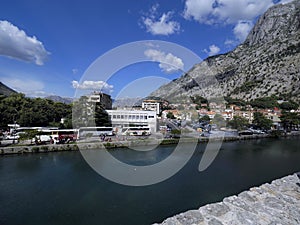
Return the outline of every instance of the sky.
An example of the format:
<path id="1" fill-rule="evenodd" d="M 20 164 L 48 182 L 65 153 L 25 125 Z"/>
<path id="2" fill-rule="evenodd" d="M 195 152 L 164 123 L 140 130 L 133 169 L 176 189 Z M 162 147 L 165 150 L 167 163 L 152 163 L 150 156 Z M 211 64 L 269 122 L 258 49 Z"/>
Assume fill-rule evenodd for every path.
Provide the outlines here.
<path id="1" fill-rule="evenodd" d="M 59 0 L 46 1 L 40 0 L 2 0 L 0 10 L 0 81 L 19 92 L 25 93 L 29 97 L 43 97 L 51 95 L 58 95 L 64 97 L 75 97 L 82 94 L 100 90 L 106 93 L 111 94 L 113 98 L 132 97 L 144 97 L 163 84 L 177 78 L 207 57 L 228 52 L 244 41 L 258 17 L 274 4 L 286 4 L 291 0 L 167 0 L 122 0 L 118 1 L 96 0 L 75 1 Z"/>

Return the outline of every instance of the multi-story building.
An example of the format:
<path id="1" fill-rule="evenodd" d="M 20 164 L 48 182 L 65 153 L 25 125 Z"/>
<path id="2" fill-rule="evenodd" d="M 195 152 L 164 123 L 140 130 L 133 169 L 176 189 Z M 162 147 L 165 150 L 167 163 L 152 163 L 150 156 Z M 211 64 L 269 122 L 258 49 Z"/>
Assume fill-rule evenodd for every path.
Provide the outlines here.
<path id="1" fill-rule="evenodd" d="M 144 100 L 142 103 L 142 109 L 147 110 L 155 111 L 157 115 L 159 115 L 161 111 L 161 103 L 159 101 L 153 100 Z"/>
<path id="2" fill-rule="evenodd" d="M 253 123 L 252 122 L 254 118 L 254 116 L 253 111 L 234 111 L 233 114 L 233 116 L 237 116 L 242 117 L 248 120 L 249 123 Z"/>
<path id="3" fill-rule="evenodd" d="M 138 127 L 139 126 L 149 126 L 151 130 L 151 132 L 157 132 L 157 125 L 158 127 L 157 116 L 156 111 L 152 111 L 134 110 L 106 110 L 109 115 L 111 119 L 112 125 L 114 128 L 118 128 L 118 130 L 121 130 L 121 128 L 126 127 L 134 126 Z"/>
<path id="4" fill-rule="evenodd" d="M 225 109 L 221 114 L 223 117 L 225 121 L 229 121 L 233 119 L 233 110 L 229 109 Z"/>
<path id="5" fill-rule="evenodd" d="M 279 115 L 275 113 L 269 113 L 265 115 L 267 119 L 268 119 L 272 120 L 274 129 L 280 129 L 281 125 L 280 115 Z"/>
<path id="6" fill-rule="evenodd" d="M 162 113 L 162 118 L 167 118 L 168 113 L 172 113 L 176 119 L 182 119 L 181 115 L 182 117 L 182 115 L 179 110 L 175 109 L 172 109 L 168 110 L 164 110 Z"/>
<path id="7" fill-rule="evenodd" d="M 103 105 L 104 109 L 112 109 L 112 100 L 110 95 L 100 92 L 94 92 L 94 93 L 88 96 L 88 102 L 92 102 L 99 103 Z"/>

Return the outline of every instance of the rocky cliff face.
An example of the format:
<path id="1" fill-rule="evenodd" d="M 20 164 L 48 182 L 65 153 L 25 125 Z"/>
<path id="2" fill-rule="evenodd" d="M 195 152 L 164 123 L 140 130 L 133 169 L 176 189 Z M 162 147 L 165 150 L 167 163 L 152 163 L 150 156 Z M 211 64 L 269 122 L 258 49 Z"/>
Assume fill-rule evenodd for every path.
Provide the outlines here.
<path id="1" fill-rule="evenodd" d="M 151 94 L 171 101 L 178 101 L 186 99 L 190 96 L 200 95 L 207 98 L 214 97 L 229 96 L 246 100 L 269 96 L 273 94 L 286 96 L 300 102 L 300 96 L 300 28 L 300 0 L 296 0 L 288 4 L 282 5 L 277 5 L 269 9 L 265 14 L 261 16 L 243 44 L 239 45 L 236 49 L 226 54 L 210 57 L 199 64 L 195 65 L 190 71 L 178 79 L 168 84 L 161 87 Z"/>

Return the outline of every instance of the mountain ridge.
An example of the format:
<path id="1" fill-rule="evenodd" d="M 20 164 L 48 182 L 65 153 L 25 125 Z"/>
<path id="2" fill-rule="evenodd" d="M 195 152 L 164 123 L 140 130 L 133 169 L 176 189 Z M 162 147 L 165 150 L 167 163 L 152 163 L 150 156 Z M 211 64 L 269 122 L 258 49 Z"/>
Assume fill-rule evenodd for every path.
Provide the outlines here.
<path id="1" fill-rule="evenodd" d="M 0 84 L 0 95 L 3 95 L 8 96 L 14 93 L 18 93 L 16 91 L 2 83 L 1 81 Z"/>
<path id="2" fill-rule="evenodd" d="M 212 56 L 197 64 L 180 78 L 161 87 L 149 95 L 160 97 L 170 101 L 186 101 L 190 96 L 199 95 L 206 98 L 225 96 L 247 100 L 249 101 L 257 98 L 275 95 L 281 95 L 299 102 L 300 98 L 299 83 L 300 85 L 300 71 L 299 67 L 300 63 L 300 0 L 296 0 L 286 4 L 275 5 L 268 10 L 260 17 L 244 42 L 228 53 Z"/>

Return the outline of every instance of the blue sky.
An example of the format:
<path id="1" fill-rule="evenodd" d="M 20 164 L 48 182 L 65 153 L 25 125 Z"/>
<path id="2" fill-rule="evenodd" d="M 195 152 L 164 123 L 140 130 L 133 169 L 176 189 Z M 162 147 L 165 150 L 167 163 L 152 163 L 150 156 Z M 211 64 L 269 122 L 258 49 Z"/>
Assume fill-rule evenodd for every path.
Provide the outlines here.
<path id="1" fill-rule="evenodd" d="M 95 60 L 111 50 L 128 43 L 146 40 L 155 40 L 169 42 L 179 45 L 193 52 L 199 57 L 199 61 L 213 55 L 229 51 L 244 40 L 258 17 L 274 4 L 291 2 L 287 0 L 187 0 L 135 1 L 123 0 L 117 1 L 97 0 L 73 1 L 9 0 L 5 0 L 0 3 L 0 81 L 17 90 L 24 93 L 28 96 L 42 97 L 54 94 L 67 97 L 75 97 L 76 89 L 86 92 L 90 92 L 101 89 L 115 97 L 124 97 L 145 96 L 162 84 L 176 78 L 189 69 L 191 62 L 196 64 L 196 60 L 188 62 L 183 53 L 172 51 L 167 47 L 149 45 L 142 54 L 150 61 L 134 63 L 125 66 L 104 79 L 100 71 L 96 76 L 86 76 L 86 71 Z M 129 60 L 132 53 L 129 48 L 128 53 Z M 111 66 L 109 61 L 106 66 Z M 117 57 L 115 60 L 122 60 Z"/>

